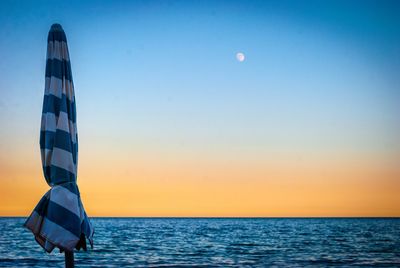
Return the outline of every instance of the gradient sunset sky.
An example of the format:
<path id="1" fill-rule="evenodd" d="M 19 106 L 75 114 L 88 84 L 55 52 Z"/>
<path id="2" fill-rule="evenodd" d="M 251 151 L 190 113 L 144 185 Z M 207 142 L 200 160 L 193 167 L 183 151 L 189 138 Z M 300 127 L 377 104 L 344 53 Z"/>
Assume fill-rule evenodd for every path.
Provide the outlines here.
<path id="1" fill-rule="evenodd" d="M 0 1 L 0 216 L 27 216 L 49 188 L 42 174 L 39 144 L 40 121 L 44 89 L 47 34 L 52 23 L 61 23 L 67 35 L 76 93 L 79 141 L 78 183 L 88 216 L 400 216 L 400 1 L 15 1 Z M 247 58 L 241 63 L 235 58 L 237 52 L 243 52 Z"/>

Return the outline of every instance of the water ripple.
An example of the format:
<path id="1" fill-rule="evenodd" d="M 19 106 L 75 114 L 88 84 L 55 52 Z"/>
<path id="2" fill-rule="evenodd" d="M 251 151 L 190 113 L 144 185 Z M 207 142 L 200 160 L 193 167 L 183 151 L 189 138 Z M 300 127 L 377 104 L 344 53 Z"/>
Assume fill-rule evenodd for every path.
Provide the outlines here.
<path id="1" fill-rule="evenodd" d="M 96 218 L 91 220 L 96 230 L 95 237 L 95 248 L 86 252 L 76 252 L 75 259 L 78 267 L 247 267 L 286 266 L 300 267 L 309 266 L 391 266 L 400 266 L 400 219 L 313 219 L 213 218 Z M 0 218 L 0 267 L 63 267 L 64 257 L 56 250 L 50 254 L 45 253 L 35 242 L 31 233 L 22 227 L 24 218 Z"/>

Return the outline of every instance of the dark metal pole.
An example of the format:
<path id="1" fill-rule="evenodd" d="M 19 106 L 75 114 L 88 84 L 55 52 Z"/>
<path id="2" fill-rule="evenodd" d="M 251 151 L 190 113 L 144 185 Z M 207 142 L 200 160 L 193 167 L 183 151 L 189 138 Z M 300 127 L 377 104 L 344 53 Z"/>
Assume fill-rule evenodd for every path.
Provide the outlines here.
<path id="1" fill-rule="evenodd" d="M 68 268 L 74 268 L 74 255 L 73 251 L 65 251 L 65 267 Z"/>

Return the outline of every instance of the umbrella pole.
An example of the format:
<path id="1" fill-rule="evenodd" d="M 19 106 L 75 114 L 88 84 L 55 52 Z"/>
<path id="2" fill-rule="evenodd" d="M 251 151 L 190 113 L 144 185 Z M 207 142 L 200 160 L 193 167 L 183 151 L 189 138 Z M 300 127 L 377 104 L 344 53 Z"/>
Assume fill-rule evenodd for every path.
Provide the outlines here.
<path id="1" fill-rule="evenodd" d="M 65 251 L 65 267 L 68 268 L 74 268 L 74 255 L 73 251 Z"/>

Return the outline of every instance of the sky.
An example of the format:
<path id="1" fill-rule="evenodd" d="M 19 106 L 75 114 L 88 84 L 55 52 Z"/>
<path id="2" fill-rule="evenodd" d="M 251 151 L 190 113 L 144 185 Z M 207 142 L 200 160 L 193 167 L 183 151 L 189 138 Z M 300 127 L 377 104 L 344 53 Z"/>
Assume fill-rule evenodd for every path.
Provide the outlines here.
<path id="1" fill-rule="evenodd" d="M 78 183 L 84 205 L 89 216 L 114 216 L 267 217 L 400 216 L 400 5 L 398 1 L 109 1 L 6 1 L 0 1 L 0 202 L 0 216 L 27 216 L 49 188 L 42 174 L 39 143 L 41 113 L 44 89 L 47 34 L 52 23 L 61 23 L 67 35 L 76 95 L 79 148 Z M 235 57 L 240 52 L 246 56 L 242 63 Z"/>

